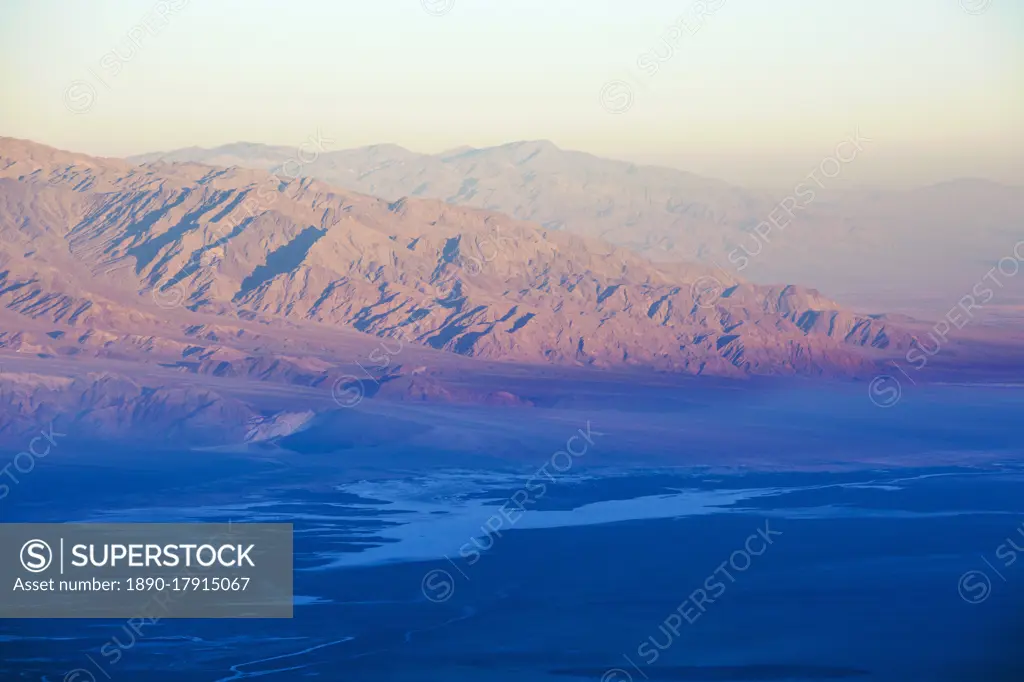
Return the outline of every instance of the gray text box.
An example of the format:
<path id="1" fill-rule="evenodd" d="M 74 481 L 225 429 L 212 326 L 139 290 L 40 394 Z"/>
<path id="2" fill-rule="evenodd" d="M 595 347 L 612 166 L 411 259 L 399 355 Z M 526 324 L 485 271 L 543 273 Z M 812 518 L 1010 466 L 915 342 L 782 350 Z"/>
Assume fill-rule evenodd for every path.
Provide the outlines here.
<path id="1" fill-rule="evenodd" d="M 0 524 L 0 618 L 291 618 L 293 614 L 293 529 L 291 524 Z"/>

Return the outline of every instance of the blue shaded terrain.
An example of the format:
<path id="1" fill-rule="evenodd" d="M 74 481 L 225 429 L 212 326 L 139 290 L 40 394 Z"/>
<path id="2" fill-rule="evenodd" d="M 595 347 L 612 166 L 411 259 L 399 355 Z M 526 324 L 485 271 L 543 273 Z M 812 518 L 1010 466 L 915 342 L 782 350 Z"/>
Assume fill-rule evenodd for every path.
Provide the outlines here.
<path id="1" fill-rule="evenodd" d="M 295 619 L 271 621 L 166 620 L 133 630 L 122 621 L 4 621 L 0 623 L 1 679 L 62 681 L 299 680 L 633 680 L 1020 680 L 1020 609 L 1024 592 L 1024 562 L 999 551 L 1011 537 L 1024 548 L 1024 472 L 1010 466 L 826 473 L 711 474 L 680 470 L 593 469 L 557 476 L 517 514 L 507 503 L 531 478 L 513 471 L 457 469 L 382 471 L 364 478 L 343 475 L 329 457 L 289 455 L 271 458 L 185 453 L 142 460 L 125 453 L 97 453 L 39 471 L 4 502 L 5 521 L 293 521 L 296 529 Z"/>

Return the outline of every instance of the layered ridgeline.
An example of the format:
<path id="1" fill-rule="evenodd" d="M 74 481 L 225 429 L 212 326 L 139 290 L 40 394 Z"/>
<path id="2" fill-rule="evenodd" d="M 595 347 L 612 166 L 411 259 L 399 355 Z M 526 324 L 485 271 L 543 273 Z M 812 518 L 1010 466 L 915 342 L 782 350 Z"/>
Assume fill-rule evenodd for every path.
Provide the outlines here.
<path id="1" fill-rule="evenodd" d="M 210 149 L 192 148 L 146 155 L 135 160 L 188 161 L 264 169 L 283 175 L 306 175 L 342 187 L 395 201 L 404 196 L 437 198 L 450 203 L 493 210 L 551 228 L 603 239 L 658 261 L 670 260 L 715 263 L 753 280 L 806 282 L 852 299 L 911 307 L 928 297 L 928 313 L 941 314 L 1015 246 L 1024 216 L 1024 190 L 984 181 L 963 179 L 911 191 L 845 191 L 848 167 L 862 163 L 874 153 L 874 142 L 855 136 L 823 151 L 820 164 L 811 163 L 804 173 L 779 178 L 774 191 L 753 191 L 674 169 L 634 164 L 561 149 L 545 141 L 520 142 L 480 149 L 467 148 L 434 155 L 415 153 L 392 144 L 334 151 L 328 141 L 311 139 L 302 150 L 243 143 Z M 1024 303 L 1024 290 L 1004 294 L 1001 304 Z"/>
<path id="2" fill-rule="evenodd" d="M 194 147 L 131 157 L 132 162 L 191 162 L 268 170 L 283 176 L 297 173 L 342 187 L 394 201 L 404 197 L 437 198 L 449 203 L 496 211 L 549 228 L 603 239 L 655 259 L 698 260 L 713 243 L 719 250 L 729 241 L 729 227 L 748 221 L 768 207 L 767 200 L 723 182 L 667 168 L 631 164 L 560 149 L 548 141 L 528 141 L 481 149 L 464 148 L 437 155 L 419 154 L 391 144 L 335 151 L 321 141 L 315 154 L 309 144 L 302 151 L 286 147 L 240 143 L 209 149 Z"/>
<path id="3" fill-rule="evenodd" d="M 187 331 L 211 319 L 307 322 L 401 340 L 460 355 L 521 362 L 641 367 L 698 374 L 848 374 L 865 370 L 874 349 L 904 347 L 909 340 L 884 317 L 853 314 L 813 291 L 795 286 L 755 286 L 708 266 L 652 263 L 637 254 L 612 245 L 486 211 L 422 199 L 387 200 L 358 194 L 309 179 L 285 180 L 261 171 L 159 161 L 138 167 L 125 161 L 92 158 L 5 138 L 0 143 L 0 305 L 22 319 L 54 325 L 53 334 L 35 338 L 32 351 L 61 353 L 138 352 L 196 360 L 196 348 L 151 334 L 141 341 L 129 334 L 148 324 Z M 200 352 L 205 367 L 217 367 L 219 359 L 238 360 L 230 341 L 219 335 Z M 15 348 L 27 338 L 10 328 L 0 336 L 0 347 Z M 263 325 L 264 336 L 287 335 L 285 326 Z"/>

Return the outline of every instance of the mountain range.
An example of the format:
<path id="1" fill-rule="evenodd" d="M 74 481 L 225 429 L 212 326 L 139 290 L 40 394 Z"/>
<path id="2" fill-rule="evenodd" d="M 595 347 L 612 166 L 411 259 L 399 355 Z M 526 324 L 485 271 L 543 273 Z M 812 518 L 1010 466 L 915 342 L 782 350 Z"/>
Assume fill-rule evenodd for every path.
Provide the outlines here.
<path id="1" fill-rule="evenodd" d="M 656 261 L 700 262 L 738 273 L 755 282 L 808 282 L 848 303 L 941 316 L 1016 244 L 1024 219 L 1024 189 L 981 180 L 963 179 L 918 189 L 893 191 L 842 189 L 843 160 L 852 165 L 882 142 L 864 141 L 856 155 L 848 147 L 823 151 L 822 163 L 802 177 L 778 178 L 775 190 L 752 190 L 670 168 L 635 164 L 562 149 L 547 141 L 524 141 L 486 148 L 462 148 L 439 154 L 421 154 L 390 144 L 334 151 L 324 142 L 299 148 L 239 143 L 208 149 L 195 147 L 131 158 L 136 162 L 161 160 L 263 169 L 283 177 L 309 176 L 337 186 L 395 201 L 404 197 L 425 197 L 502 213 L 549 228 L 605 240 Z M 1024 305 L 1024 285 L 1007 292 L 992 308 Z"/>
<path id="2" fill-rule="evenodd" d="M 811 289 L 789 284 L 762 286 L 710 265 L 652 260 L 607 241 L 485 210 L 427 198 L 378 198 L 301 175 L 290 180 L 270 171 L 165 159 L 144 162 L 88 157 L 17 139 L 0 138 L 0 386 L 4 387 L 0 436 L 19 436 L 60 414 L 84 432 L 112 436 L 146 424 L 198 439 L 281 432 L 275 420 L 306 425 L 310 418 L 280 415 L 334 410 L 378 394 L 405 400 L 535 405 L 541 400 L 509 389 L 511 372 L 541 373 L 540 367 L 729 377 L 772 376 L 869 376 L 883 358 L 907 351 L 918 324 L 906 317 L 856 313 Z M 457 380 L 475 374 L 495 377 L 491 382 Z"/>

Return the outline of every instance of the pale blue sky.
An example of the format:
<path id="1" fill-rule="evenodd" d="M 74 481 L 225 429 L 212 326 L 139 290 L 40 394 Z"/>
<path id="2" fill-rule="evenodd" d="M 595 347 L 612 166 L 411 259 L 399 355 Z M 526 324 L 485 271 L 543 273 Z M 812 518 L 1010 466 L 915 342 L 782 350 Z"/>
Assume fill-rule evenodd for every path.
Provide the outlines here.
<path id="1" fill-rule="evenodd" d="M 78 151 L 114 155 L 242 140 L 296 145 L 319 129 L 340 148 L 390 141 L 426 153 L 466 144 L 481 146 L 523 139 L 550 139 L 561 146 L 616 157 L 658 161 L 740 182 L 781 183 L 810 168 L 856 128 L 875 142 L 848 175 L 861 183 L 920 182 L 970 175 L 1024 183 L 1024 2 L 993 0 L 981 13 L 969 14 L 960 3 L 981 7 L 987 0 L 703 0 L 716 10 L 692 36 L 684 32 L 670 58 L 651 76 L 636 64 L 682 16 L 692 15 L 694 0 L 457 0 L 443 16 L 433 16 L 416 0 L 164 0 L 177 8 L 155 36 L 139 31 L 141 47 L 135 49 L 126 34 L 156 8 L 158 0 L 5 0 L 0 6 L 1 135 L 23 137 Z M 628 110 L 615 115 L 602 108 L 600 94 L 608 81 L 626 81 L 634 96 Z"/>

